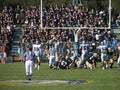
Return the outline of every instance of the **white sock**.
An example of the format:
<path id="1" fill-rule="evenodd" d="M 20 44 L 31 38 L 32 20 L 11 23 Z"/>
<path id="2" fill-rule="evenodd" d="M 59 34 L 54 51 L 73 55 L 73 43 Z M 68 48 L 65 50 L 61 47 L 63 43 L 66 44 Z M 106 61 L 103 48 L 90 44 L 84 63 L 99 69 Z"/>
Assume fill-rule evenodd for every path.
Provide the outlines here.
<path id="1" fill-rule="evenodd" d="M 35 64 L 35 70 L 37 68 L 37 64 Z"/>
<path id="2" fill-rule="evenodd" d="M 40 65 L 39 64 L 37 69 L 39 70 L 40 69 Z"/>

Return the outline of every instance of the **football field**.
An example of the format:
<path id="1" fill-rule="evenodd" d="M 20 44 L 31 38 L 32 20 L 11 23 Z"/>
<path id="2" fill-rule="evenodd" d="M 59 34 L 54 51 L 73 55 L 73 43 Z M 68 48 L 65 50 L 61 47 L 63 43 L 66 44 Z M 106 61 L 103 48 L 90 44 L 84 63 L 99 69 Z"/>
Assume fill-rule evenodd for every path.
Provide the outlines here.
<path id="1" fill-rule="evenodd" d="M 41 65 L 40 70 L 34 70 L 34 73 L 31 81 L 26 81 L 25 78 L 25 68 L 23 63 L 20 63 L 16 62 L 18 63 L 13 63 L 1 64 L 0 62 L 0 90 L 120 90 L 120 86 L 119 88 L 120 82 L 120 72 L 117 67 L 116 62 L 115 63 L 112 69 L 107 69 L 103 70 L 101 69 L 99 63 L 97 69 L 91 69 L 93 70 L 87 69 L 79 69 L 73 68 L 68 70 L 52 69 L 49 68 L 47 63 L 41 63 Z"/>

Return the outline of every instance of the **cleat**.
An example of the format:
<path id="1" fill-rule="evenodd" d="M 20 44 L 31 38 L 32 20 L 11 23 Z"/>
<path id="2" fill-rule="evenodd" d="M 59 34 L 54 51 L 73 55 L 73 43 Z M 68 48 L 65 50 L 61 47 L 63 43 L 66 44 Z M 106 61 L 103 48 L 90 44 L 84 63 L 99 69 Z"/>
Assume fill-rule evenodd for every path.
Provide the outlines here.
<path id="1" fill-rule="evenodd" d="M 27 80 L 31 81 L 32 75 L 29 75 L 29 79 Z"/>
<path id="2" fill-rule="evenodd" d="M 31 78 L 29 78 L 29 81 L 31 81 Z"/>

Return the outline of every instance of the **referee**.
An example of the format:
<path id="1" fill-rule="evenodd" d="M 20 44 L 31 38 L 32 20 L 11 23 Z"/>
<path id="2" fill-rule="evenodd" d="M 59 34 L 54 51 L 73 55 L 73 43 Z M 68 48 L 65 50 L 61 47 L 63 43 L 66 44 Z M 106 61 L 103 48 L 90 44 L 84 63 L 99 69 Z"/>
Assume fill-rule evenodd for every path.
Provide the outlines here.
<path id="1" fill-rule="evenodd" d="M 32 53 L 32 48 L 28 45 L 26 48 L 26 52 L 24 54 L 24 58 L 25 66 L 26 76 L 26 80 L 31 80 L 32 78 L 32 77 L 34 66 L 35 55 L 33 51 Z"/>

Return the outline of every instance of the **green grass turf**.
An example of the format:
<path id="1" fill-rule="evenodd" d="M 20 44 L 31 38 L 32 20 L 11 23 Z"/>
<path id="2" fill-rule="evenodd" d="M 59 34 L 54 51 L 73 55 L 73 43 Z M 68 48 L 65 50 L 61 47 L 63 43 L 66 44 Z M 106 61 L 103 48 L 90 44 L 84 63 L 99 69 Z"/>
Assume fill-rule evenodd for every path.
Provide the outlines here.
<path id="1" fill-rule="evenodd" d="M 24 84 L 20 85 L 14 84 L 16 85 L 4 85 L 0 84 L 0 90 L 120 90 L 120 86 L 119 88 L 120 82 L 120 70 L 119 72 L 116 64 L 115 62 L 114 67 L 115 68 L 111 69 L 102 70 L 98 64 L 98 69 L 94 70 L 86 69 L 77 69 L 61 70 L 57 70 L 49 69 L 48 64 L 46 63 L 41 63 L 41 67 L 39 71 L 38 70 L 34 70 L 34 74 L 33 75 L 32 80 L 90 80 L 91 82 L 92 83 L 82 84 L 71 85 L 69 84 L 54 84 L 36 85 L 28 85 Z M 0 64 L 0 81 L 11 80 L 25 80 L 25 68 L 23 63 L 10 63 L 8 64 Z"/>

